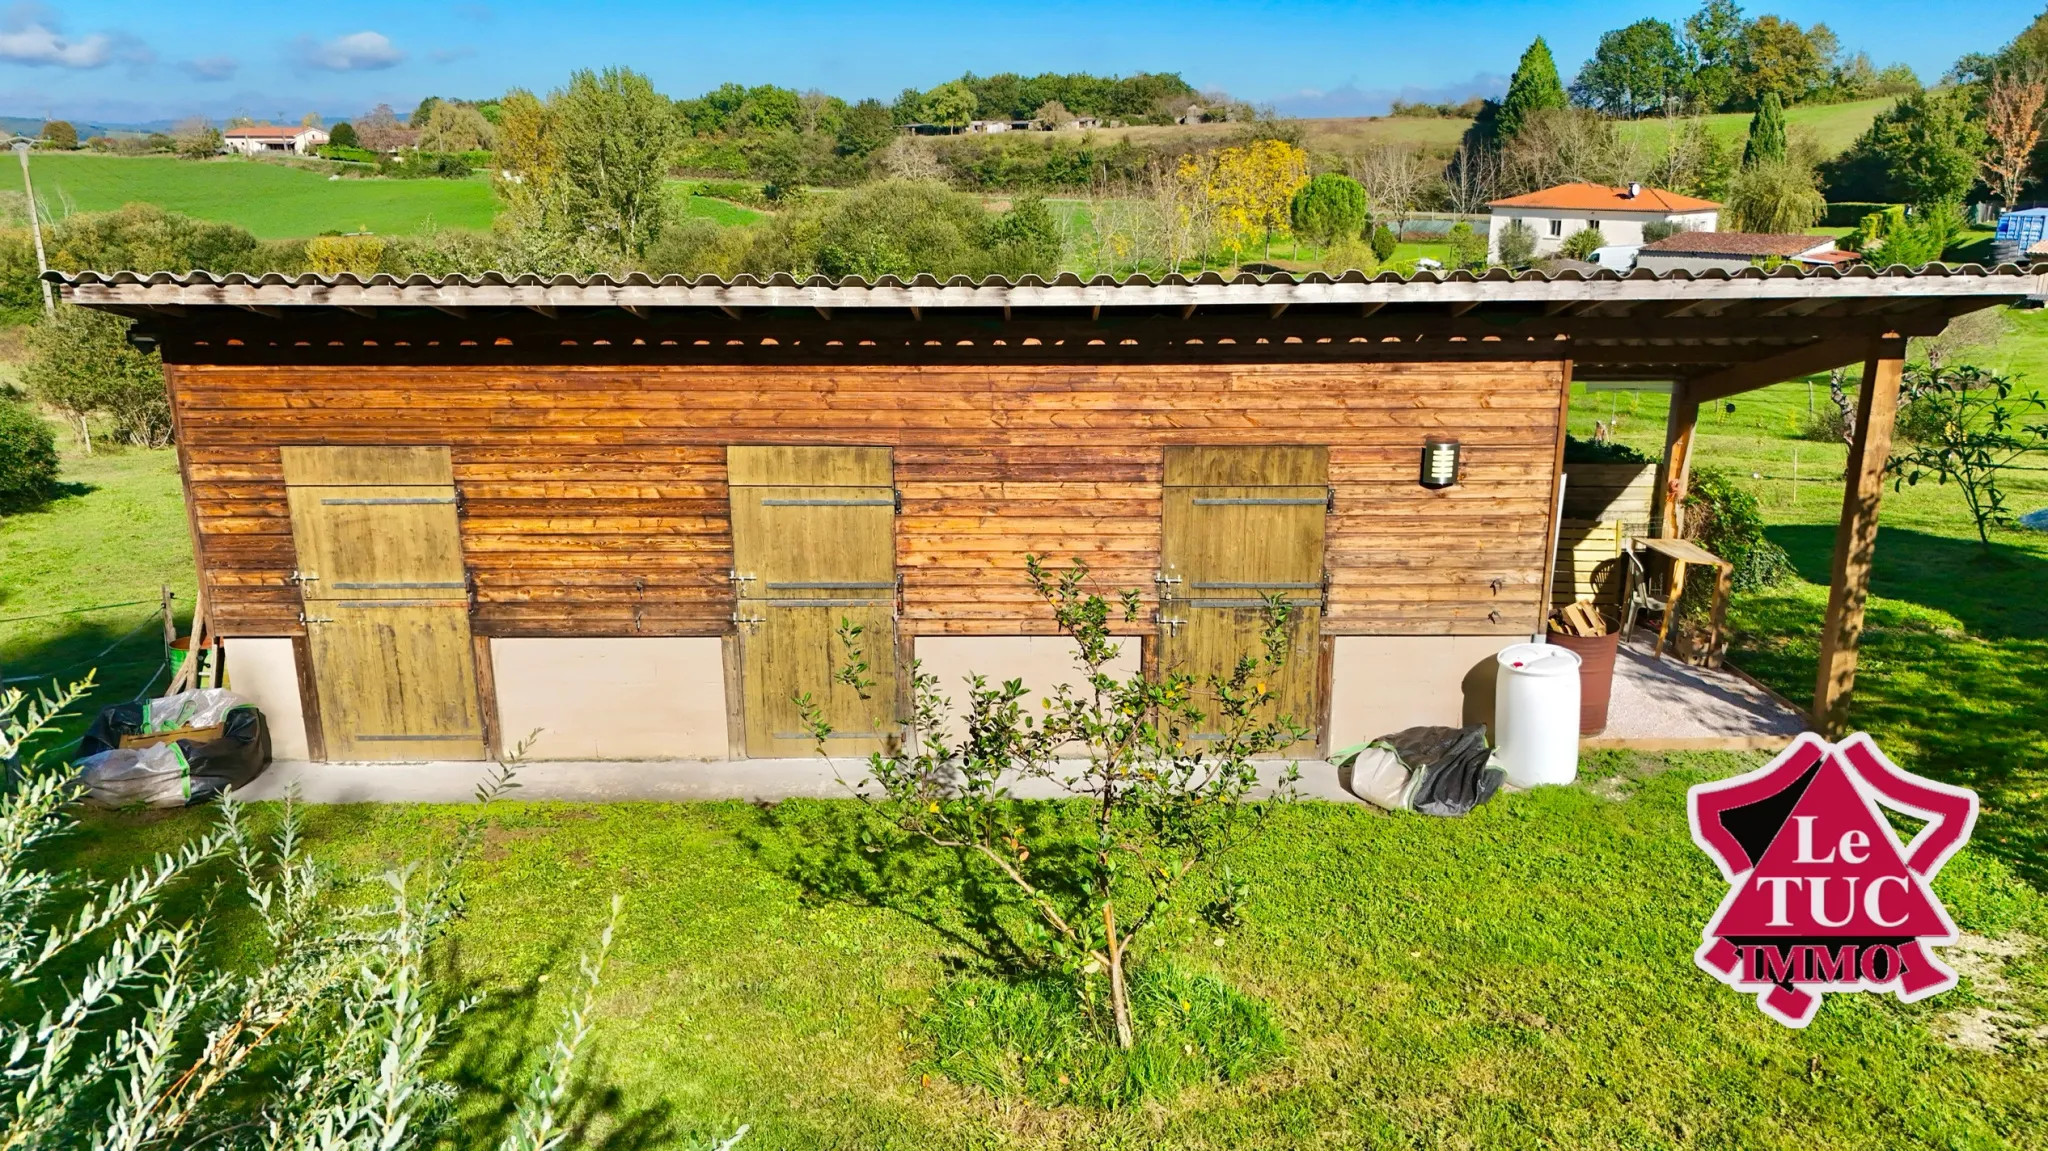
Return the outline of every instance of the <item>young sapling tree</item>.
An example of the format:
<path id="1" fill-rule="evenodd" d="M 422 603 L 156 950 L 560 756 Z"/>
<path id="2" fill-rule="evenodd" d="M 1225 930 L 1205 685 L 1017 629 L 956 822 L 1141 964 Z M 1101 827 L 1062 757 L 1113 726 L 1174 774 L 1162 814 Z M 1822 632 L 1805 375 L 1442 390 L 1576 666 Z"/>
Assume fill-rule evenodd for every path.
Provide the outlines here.
<path id="1" fill-rule="evenodd" d="M 2026 423 L 2027 414 L 2048 411 L 2048 405 L 2037 392 L 2015 398 L 2011 381 L 2002 375 L 1969 365 L 1910 370 L 1905 381 L 1919 438 L 1887 460 L 1886 472 L 1894 477 L 1895 486 L 1915 485 L 1929 475 L 1942 484 L 1955 482 L 1971 514 L 1984 550 L 1990 551 L 1989 528 L 2011 523 L 2000 482 L 2001 474 L 2031 454 L 2048 451 L 2048 422 Z"/>
<path id="2" fill-rule="evenodd" d="M 913 701 L 901 749 L 873 754 L 857 793 L 894 831 L 976 860 L 1031 916 L 1040 953 L 1081 982 L 1084 1003 L 1091 979 L 1105 978 L 1117 1045 L 1129 1050 L 1134 1040 L 1126 976 L 1133 948 L 1192 879 L 1207 874 L 1264 825 L 1272 805 L 1256 800 L 1260 759 L 1284 752 L 1308 734 L 1269 688 L 1290 658 L 1288 627 L 1293 610 L 1281 596 L 1266 599 L 1260 649 L 1243 654 L 1227 673 L 1198 678 L 1178 668 L 1120 678 L 1111 670 L 1123 649 L 1111 626 L 1139 618 L 1139 592 L 1126 590 L 1113 600 L 1088 590 L 1085 564 L 1053 573 L 1034 555 L 1026 559 L 1029 581 L 1075 649 L 1081 686 L 1060 685 L 1042 699 L 1041 715 L 1027 714 L 1025 684 L 970 676 L 965 712 L 956 712 L 935 678 L 913 665 Z M 1044 784 L 1089 806 L 1088 830 L 1078 860 L 1061 851 L 1058 828 L 1030 818 L 1011 788 L 1028 783 Z M 838 634 L 847 659 L 830 690 L 867 691 L 859 627 L 843 622 Z M 822 708 L 806 695 L 796 698 L 821 754 L 832 731 Z M 1270 781 L 1275 799 L 1289 798 L 1299 769 L 1274 765 Z"/>

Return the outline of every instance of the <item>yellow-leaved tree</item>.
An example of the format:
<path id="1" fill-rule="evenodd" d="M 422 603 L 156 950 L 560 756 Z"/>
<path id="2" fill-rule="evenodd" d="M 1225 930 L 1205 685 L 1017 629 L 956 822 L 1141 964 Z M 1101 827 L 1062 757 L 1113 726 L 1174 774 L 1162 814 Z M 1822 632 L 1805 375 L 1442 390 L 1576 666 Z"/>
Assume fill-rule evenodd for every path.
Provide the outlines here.
<path id="1" fill-rule="evenodd" d="M 1296 191 L 1309 180 L 1308 154 L 1301 148 L 1283 141 L 1269 139 L 1220 150 L 1204 165 L 1207 197 L 1212 205 L 1217 238 L 1232 249 L 1234 260 L 1251 241 L 1263 237 L 1265 255 L 1270 259 L 1272 238 L 1289 230 L 1291 201 Z"/>

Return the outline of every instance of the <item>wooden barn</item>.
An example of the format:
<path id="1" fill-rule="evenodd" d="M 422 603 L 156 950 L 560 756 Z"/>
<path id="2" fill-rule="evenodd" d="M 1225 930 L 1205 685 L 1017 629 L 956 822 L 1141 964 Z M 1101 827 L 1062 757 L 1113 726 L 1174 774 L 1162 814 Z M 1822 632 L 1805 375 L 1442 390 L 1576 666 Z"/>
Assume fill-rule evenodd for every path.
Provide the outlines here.
<path id="1" fill-rule="evenodd" d="M 809 754 L 791 695 L 831 697 L 839 750 L 864 751 L 896 734 L 889 713 L 829 691 L 838 620 L 861 621 L 880 699 L 905 692 L 912 659 L 957 688 L 969 670 L 1045 686 L 1072 673 L 1070 653 L 1023 577 L 1026 556 L 1085 561 L 1104 590 L 1139 588 L 1146 606 L 1124 658 L 1201 673 L 1235 656 L 1269 593 L 1294 603 L 1294 660 L 1280 692 L 1324 748 L 1409 725 L 1484 715 L 1493 654 L 1539 630 L 1555 571 L 1565 419 L 1572 380 L 1674 382 L 1662 499 L 1681 493 L 1699 406 L 1811 371 L 1863 364 L 1861 450 L 1853 456 L 1815 708 L 1822 726 L 1839 726 L 1851 682 L 1883 460 L 1907 337 L 1937 333 L 1953 315 L 2022 298 L 2031 282 L 2013 270 L 1671 274 L 1473 275 L 999 282 L 589 279 L 52 274 L 67 301 L 135 317 L 134 339 L 163 353 L 207 621 L 226 644 L 233 683 L 267 708 L 280 758 L 350 761 L 492 758 L 530 736 L 536 759 L 770 758 Z"/>

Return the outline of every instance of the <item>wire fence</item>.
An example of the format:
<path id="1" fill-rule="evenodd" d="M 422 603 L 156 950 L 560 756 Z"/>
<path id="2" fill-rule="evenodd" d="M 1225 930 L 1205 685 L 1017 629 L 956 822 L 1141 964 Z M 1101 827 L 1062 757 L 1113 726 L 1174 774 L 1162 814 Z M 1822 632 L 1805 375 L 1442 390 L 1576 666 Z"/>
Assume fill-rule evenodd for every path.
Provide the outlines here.
<path id="1" fill-rule="evenodd" d="M 74 661 L 65 667 L 23 674 L 0 677 L 0 687 L 24 683 L 61 681 L 77 677 L 82 672 L 96 668 L 110 655 L 132 641 L 148 627 L 157 626 L 170 630 L 164 618 L 171 602 L 168 594 L 158 599 L 143 599 L 47 611 L 0 618 L 0 625 L 86 614 L 148 604 L 157 608 L 125 633 L 90 656 Z M 170 655 L 167 645 L 160 653 L 155 667 L 133 698 L 142 699 L 169 667 Z"/>

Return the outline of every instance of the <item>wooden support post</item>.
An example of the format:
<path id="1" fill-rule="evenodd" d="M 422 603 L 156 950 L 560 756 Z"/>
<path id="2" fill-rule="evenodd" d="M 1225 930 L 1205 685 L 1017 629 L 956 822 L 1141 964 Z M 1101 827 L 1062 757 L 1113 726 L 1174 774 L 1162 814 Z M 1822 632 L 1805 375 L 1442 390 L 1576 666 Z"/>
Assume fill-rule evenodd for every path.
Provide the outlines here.
<path id="1" fill-rule="evenodd" d="M 1818 732 L 1828 739 L 1837 739 L 1848 730 L 1848 712 L 1857 664 L 1857 647 L 1862 629 L 1878 526 L 1878 512 L 1903 369 L 1904 340 L 1881 340 L 1864 366 L 1853 439 L 1848 460 L 1843 505 L 1834 551 L 1828 607 L 1822 633 L 1812 719 Z"/>
<path id="2" fill-rule="evenodd" d="M 1689 488 L 1689 474 L 1699 410 L 1699 403 L 1689 385 L 1682 380 L 1673 385 L 1668 419 L 1663 465 L 1663 499 L 1662 516 L 1658 533 L 1660 538 L 1679 538 L 1681 533 L 1682 502 Z"/>

